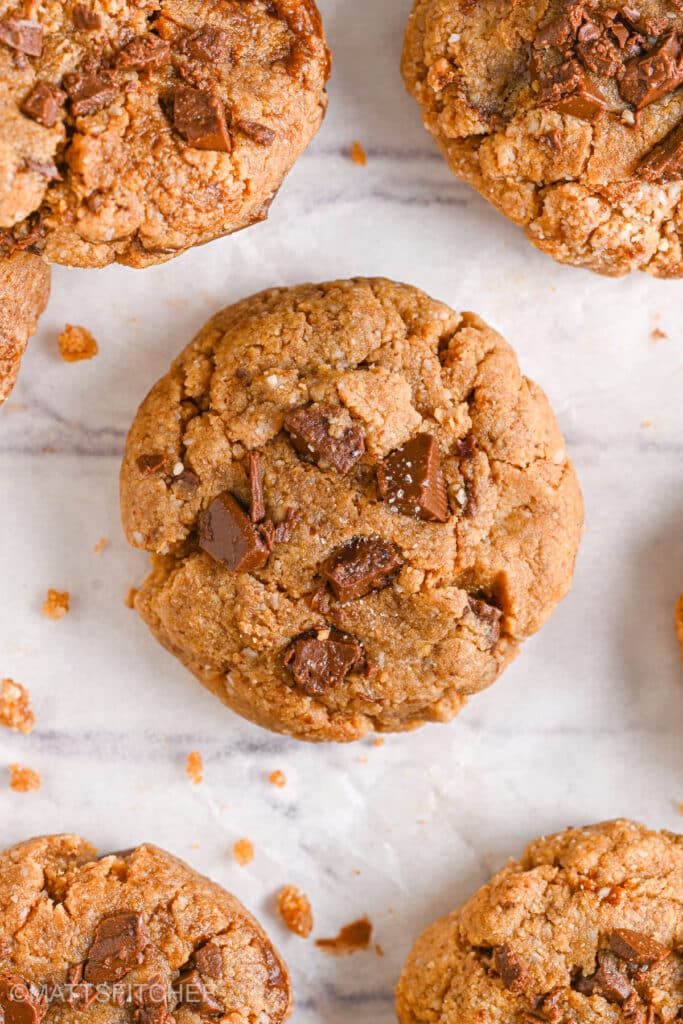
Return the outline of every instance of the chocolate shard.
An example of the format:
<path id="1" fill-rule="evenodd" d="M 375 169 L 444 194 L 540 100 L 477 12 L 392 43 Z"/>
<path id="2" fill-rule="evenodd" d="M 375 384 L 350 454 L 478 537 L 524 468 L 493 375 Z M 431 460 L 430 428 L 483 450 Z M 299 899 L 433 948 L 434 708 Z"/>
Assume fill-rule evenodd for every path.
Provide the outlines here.
<path id="1" fill-rule="evenodd" d="M 627 62 L 619 84 L 619 91 L 622 98 L 639 110 L 677 88 L 683 81 L 683 62 L 681 58 L 681 40 L 674 30 L 666 35 L 648 52 Z"/>
<path id="2" fill-rule="evenodd" d="M 96 929 L 94 938 L 85 963 L 83 975 L 85 981 L 96 985 L 119 980 L 143 961 L 145 948 L 149 945 L 141 913 L 122 911 L 103 917 Z"/>
<path id="3" fill-rule="evenodd" d="M 529 972 L 520 956 L 508 943 L 496 948 L 494 952 L 494 965 L 499 974 L 506 989 L 517 993 L 525 991 L 531 983 L 531 977 Z"/>
<path id="4" fill-rule="evenodd" d="M 199 516 L 199 546 L 230 572 L 245 572 L 264 567 L 268 558 L 268 549 L 261 538 L 256 528 L 232 493 L 226 490 L 217 497 Z"/>
<path id="5" fill-rule="evenodd" d="M 636 175 L 643 180 L 650 183 L 663 182 L 674 180 L 680 177 L 683 170 L 683 123 L 680 123 L 659 143 L 642 158 L 636 169 Z"/>
<path id="6" fill-rule="evenodd" d="M 609 936 L 609 947 L 616 955 L 629 964 L 643 967 L 656 965 L 668 957 L 670 953 L 669 949 L 651 937 L 631 929 L 615 929 Z"/>
<path id="7" fill-rule="evenodd" d="M 260 454 L 253 450 L 250 454 L 249 483 L 250 481 L 250 518 L 252 523 L 258 523 L 265 519 L 266 511 L 265 506 L 263 484 L 263 472 L 260 459 Z"/>
<path id="8" fill-rule="evenodd" d="M 586 17 L 578 32 L 576 48 L 577 54 L 583 65 L 590 71 L 602 77 L 607 78 L 615 77 L 623 66 L 623 59 L 618 49 L 611 41 L 604 30 L 595 22 Z"/>
<path id="9" fill-rule="evenodd" d="M 591 122 L 596 120 L 607 108 L 607 99 L 591 81 L 577 60 L 572 59 L 540 72 L 537 78 L 539 85 L 539 99 L 542 104 L 552 105 L 558 111 Z"/>
<path id="10" fill-rule="evenodd" d="M 148 984 L 134 986 L 133 999 L 135 1006 L 134 1019 L 137 1024 L 166 1024 L 167 1020 L 171 1024 L 173 1019 L 168 1012 L 168 998 L 167 987 L 160 975 L 155 975 Z"/>
<path id="11" fill-rule="evenodd" d="M 583 2 L 575 2 L 568 4 L 563 14 L 549 22 L 538 31 L 533 41 L 534 48 L 541 49 L 552 47 L 563 49 L 575 38 L 583 17 Z"/>
<path id="12" fill-rule="evenodd" d="M 490 649 L 493 649 L 497 644 L 500 638 L 500 627 L 502 616 L 502 612 L 496 607 L 483 600 L 469 596 L 468 603 L 469 609 L 484 626 Z"/>
<path id="13" fill-rule="evenodd" d="M 241 119 L 236 119 L 233 124 L 236 129 L 261 146 L 271 146 L 276 137 L 275 131 L 268 127 L 257 122 Z"/>
<path id="14" fill-rule="evenodd" d="M 575 990 L 587 996 L 599 995 L 611 1002 L 623 1003 L 631 994 L 633 990 L 622 961 L 610 951 L 600 950 L 597 954 L 597 967 L 593 975 L 585 976 L 580 974 L 573 979 L 572 986 Z"/>
<path id="15" fill-rule="evenodd" d="M 99 30 L 102 26 L 102 21 L 101 16 L 87 5 L 83 3 L 79 3 L 74 6 L 72 13 L 72 18 L 74 26 L 81 31 L 94 31 Z"/>
<path id="16" fill-rule="evenodd" d="M 181 43 L 181 51 L 190 58 L 206 63 L 216 63 L 225 59 L 229 45 L 228 35 L 222 30 L 212 26 L 205 26 L 186 38 Z"/>
<path id="17" fill-rule="evenodd" d="M 340 406 L 316 403 L 294 409 L 285 417 L 284 425 L 297 452 L 316 463 L 321 469 L 332 468 L 345 476 L 363 455 L 365 451 L 364 433 L 353 424 L 347 410 Z"/>
<path id="18" fill-rule="evenodd" d="M 43 41 L 43 30 L 41 25 L 36 21 L 28 19 L 9 18 L 0 22 L 0 42 L 17 51 L 26 55 L 39 57 L 42 53 Z"/>
<path id="19" fill-rule="evenodd" d="M 173 92 L 173 125 L 178 134 L 193 148 L 213 151 L 232 152 L 232 143 L 228 129 L 224 105 L 218 97 L 209 92 L 185 86 L 178 86 Z"/>
<path id="20" fill-rule="evenodd" d="M 3 971 L 0 975 L 0 1016 L 4 1020 L 4 1024 L 40 1024 L 47 1012 L 47 999 L 32 984 L 20 976 Z"/>
<path id="21" fill-rule="evenodd" d="M 103 77 L 95 73 L 76 73 L 65 76 L 64 82 L 65 88 L 71 102 L 71 111 L 74 116 L 88 116 L 97 112 L 105 107 L 113 101 L 117 94 L 116 88 Z"/>
<path id="22" fill-rule="evenodd" d="M 134 39 L 123 48 L 117 56 L 116 66 L 123 69 L 148 70 L 169 64 L 171 56 L 171 48 L 169 43 L 153 33 L 149 33 Z"/>
<path id="23" fill-rule="evenodd" d="M 364 537 L 355 537 L 335 550 L 323 566 L 323 575 L 329 584 L 338 600 L 343 603 L 361 598 L 373 590 L 385 587 L 392 581 L 404 563 L 395 545 L 379 539 Z"/>
<path id="24" fill-rule="evenodd" d="M 53 128 L 59 119 L 60 110 L 64 105 L 66 98 L 66 94 L 56 86 L 43 80 L 38 80 L 24 100 L 20 108 L 22 112 L 47 128 Z"/>
<path id="25" fill-rule="evenodd" d="M 217 980 L 222 979 L 224 973 L 223 964 L 223 959 L 220 947 L 211 942 L 208 942 L 194 952 L 194 961 L 195 965 L 201 974 L 212 979 Z"/>
<path id="26" fill-rule="evenodd" d="M 177 996 L 180 1003 L 196 1008 L 202 1016 L 215 1016 L 224 1014 L 224 1009 L 222 1005 L 208 990 L 198 970 L 194 968 L 190 968 L 180 974 L 176 987 Z"/>
<path id="27" fill-rule="evenodd" d="M 149 453 L 139 456 L 136 460 L 136 464 L 139 471 L 144 478 L 158 473 L 166 467 L 166 457 L 160 453 Z"/>
<path id="28" fill-rule="evenodd" d="M 450 515 L 438 444 L 433 435 L 421 432 L 389 454 L 376 469 L 380 495 L 393 511 L 415 516 L 427 521 L 446 522 Z"/>
<path id="29" fill-rule="evenodd" d="M 319 697 L 342 682 L 349 673 L 362 666 L 365 660 L 362 646 L 356 638 L 324 630 L 317 634 L 313 633 L 304 634 L 294 639 L 285 652 L 284 663 L 303 692 L 312 697 Z"/>

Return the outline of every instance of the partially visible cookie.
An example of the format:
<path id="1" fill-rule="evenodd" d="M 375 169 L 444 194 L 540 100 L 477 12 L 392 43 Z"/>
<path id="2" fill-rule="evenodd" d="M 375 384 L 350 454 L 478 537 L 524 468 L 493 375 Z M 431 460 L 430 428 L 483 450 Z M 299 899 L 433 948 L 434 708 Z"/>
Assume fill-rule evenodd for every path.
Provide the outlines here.
<path id="1" fill-rule="evenodd" d="M 50 292 L 50 269 L 43 259 L 30 251 L 17 251 L 4 259 L 0 259 L 0 404 L 6 399 L 13 387 L 18 373 L 21 359 L 29 339 L 36 331 L 39 318 L 47 304 Z"/>
<path id="2" fill-rule="evenodd" d="M 156 637 L 229 707 L 263 726 L 307 740 L 355 740 L 370 731 L 402 730 L 455 716 L 471 695 L 492 683 L 526 637 L 538 629 L 570 586 L 582 524 L 582 497 L 557 424 L 543 391 L 522 376 L 511 346 L 474 314 L 455 312 L 414 288 L 384 280 L 352 280 L 266 291 L 217 313 L 145 398 L 130 431 L 121 473 L 122 516 L 128 541 L 153 553 L 153 572 L 136 596 L 136 607 Z"/>
<path id="3" fill-rule="evenodd" d="M 102 1024 L 195 1024 L 244 1021 L 281 1024 L 291 1011 L 291 990 L 287 970 L 260 926 L 234 897 L 169 854 L 151 845 L 98 857 L 92 846 L 78 836 L 64 835 L 33 839 L 0 853 L 0 1010 L 6 1024 L 68 1024 L 86 1019 Z"/>
<path id="4" fill-rule="evenodd" d="M 87 267 L 102 266 L 114 261 L 140 267 L 167 260 L 190 247 L 240 229 L 264 218 L 280 183 L 320 126 L 326 106 L 325 84 L 329 73 L 329 57 L 315 0 L 198 0 L 123 0 L 119 2 L 55 0 L 20 5 L 0 0 L 0 223 L 7 244 L 31 237 L 48 261 Z"/>
<path id="5" fill-rule="evenodd" d="M 682 657 L 683 657 L 683 595 L 680 595 L 676 603 L 674 617 L 676 633 L 680 648 Z"/>
<path id="6" fill-rule="evenodd" d="M 624 819 L 584 828 L 575 828 L 532 842 L 519 862 L 512 861 L 458 910 L 427 928 L 410 954 L 397 987 L 397 1010 L 400 1024 L 580 1024 L 671 1024 L 679 1020 L 683 999 L 683 836 L 653 831 Z"/>

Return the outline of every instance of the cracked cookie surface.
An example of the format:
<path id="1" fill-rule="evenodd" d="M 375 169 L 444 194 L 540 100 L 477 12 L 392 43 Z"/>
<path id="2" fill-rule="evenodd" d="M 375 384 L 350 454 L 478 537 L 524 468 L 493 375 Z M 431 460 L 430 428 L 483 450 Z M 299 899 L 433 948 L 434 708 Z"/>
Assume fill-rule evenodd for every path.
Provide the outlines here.
<path id="1" fill-rule="evenodd" d="M 90 267 L 117 262 L 139 267 L 167 260 L 190 247 L 240 229 L 266 216 L 269 205 L 284 177 L 318 129 L 325 110 L 329 57 L 315 0 L 201 0 L 94 0 L 86 4 L 65 0 L 0 0 L 0 230 L 0 250 L 33 236 L 36 248 L 51 262 Z"/>
<path id="2" fill-rule="evenodd" d="M 50 268 L 37 254 L 19 250 L 0 262 L 0 404 L 4 401 L 14 386 L 22 357 L 29 339 L 36 331 L 39 319 L 47 304 L 50 292 Z"/>
<path id="3" fill-rule="evenodd" d="M 290 1013 L 291 995 L 287 970 L 259 925 L 234 897 L 169 854 L 151 845 L 100 857 L 89 843 L 75 835 L 34 838 L 0 853 L 0 1006 L 6 1024 L 36 1024 L 83 1019 L 109 1024 L 197 1024 L 201 1021 L 282 1023 Z"/>
<path id="4" fill-rule="evenodd" d="M 511 346 L 474 314 L 455 312 L 416 289 L 381 279 L 358 279 L 266 291 L 227 308 L 211 319 L 142 403 L 129 435 L 121 475 L 122 518 L 129 542 L 153 553 L 151 574 L 136 597 L 136 607 L 154 635 L 228 706 L 263 726 L 307 740 L 355 740 L 372 730 L 393 731 L 454 717 L 470 695 L 492 683 L 525 638 L 539 628 L 569 588 L 582 525 L 582 498 L 554 416 L 543 391 L 521 375 Z"/>
<path id="5" fill-rule="evenodd" d="M 487 0 L 474 6 L 467 0 L 415 0 L 405 36 L 402 69 L 407 88 L 422 106 L 424 122 L 452 168 L 514 222 L 523 226 L 530 241 L 557 260 L 613 276 L 639 269 L 661 277 L 683 276 L 683 15 L 677 3 L 659 0 L 617 5 L 602 0 L 546 0 L 541 4 Z"/>
<path id="6" fill-rule="evenodd" d="M 401 1024 L 433 1022 L 440 1024 L 545 1024 L 669 1024 L 680 1019 L 683 1005 L 683 921 L 680 910 L 683 893 L 683 836 L 650 830 L 628 820 L 618 820 L 584 828 L 575 828 L 532 842 L 519 862 L 512 861 L 457 911 L 428 927 L 412 950 L 397 987 L 397 1010 Z"/>

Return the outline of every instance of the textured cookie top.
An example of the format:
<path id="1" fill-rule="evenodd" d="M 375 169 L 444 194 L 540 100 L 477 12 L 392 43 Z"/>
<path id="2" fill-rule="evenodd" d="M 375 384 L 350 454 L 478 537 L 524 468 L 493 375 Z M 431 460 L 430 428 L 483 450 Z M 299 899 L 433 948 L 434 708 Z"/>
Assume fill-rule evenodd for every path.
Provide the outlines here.
<path id="1" fill-rule="evenodd" d="M 423 933 L 409 957 L 397 989 L 397 1007 L 401 1024 L 438 1021 L 442 1024 L 544 1024 L 668 1024 L 679 1019 L 683 1003 L 683 836 L 654 832 L 632 822 L 622 820 L 571 830 L 532 842 L 519 862 L 511 862 L 458 911 L 432 925 Z"/>
<path id="2" fill-rule="evenodd" d="M 354 739 L 371 729 L 398 729 L 455 715 L 467 696 L 491 683 L 523 638 L 539 627 L 569 587 L 582 521 L 581 495 L 551 408 L 540 389 L 521 375 L 513 352 L 504 340 L 473 314 L 458 314 L 414 288 L 381 280 L 355 280 L 264 292 L 216 314 L 142 403 L 128 440 L 121 478 L 123 522 L 130 542 L 156 553 L 153 573 L 138 596 L 137 606 L 157 637 L 233 708 L 269 727 L 312 739 Z"/>
<path id="3" fill-rule="evenodd" d="M 683 274 L 680 201 L 683 176 L 683 15 L 676 3 L 658 0 L 620 5 L 601 0 L 553 0 L 541 4 L 487 0 L 474 5 L 467 0 L 416 0 L 406 34 L 402 68 L 407 86 L 423 106 L 426 126 L 438 141 L 455 172 L 464 177 L 512 219 L 526 226 L 529 239 L 559 260 L 613 275 L 639 268 L 664 277 Z"/>
<path id="4" fill-rule="evenodd" d="M 102 265 L 115 261 L 140 266 L 167 259 L 183 250 L 262 219 L 282 179 L 320 125 L 325 107 L 324 87 L 330 65 L 315 0 L 225 0 L 219 4 L 186 0 L 93 0 L 87 4 L 66 0 L 27 0 L 19 6 L 0 0 L 0 228 L 4 228 L 4 248 L 29 236 L 51 261 L 84 266 Z"/>
<path id="5" fill-rule="evenodd" d="M 0 403 L 4 401 L 14 386 L 21 359 L 28 340 L 36 331 L 39 319 L 48 301 L 50 290 L 50 269 L 40 257 L 30 252 L 16 251 L 8 258 L 0 260 Z"/>
<path id="6" fill-rule="evenodd" d="M 290 989 L 287 971 L 259 925 L 233 896 L 160 849 L 148 845 L 98 858 L 90 844 L 75 835 L 32 839 L 0 854 L 0 1004 L 5 1024 L 36 1024 L 85 1020 L 105 1024 L 190 1024 L 225 1021 L 279 1024 L 290 1014 Z"/>

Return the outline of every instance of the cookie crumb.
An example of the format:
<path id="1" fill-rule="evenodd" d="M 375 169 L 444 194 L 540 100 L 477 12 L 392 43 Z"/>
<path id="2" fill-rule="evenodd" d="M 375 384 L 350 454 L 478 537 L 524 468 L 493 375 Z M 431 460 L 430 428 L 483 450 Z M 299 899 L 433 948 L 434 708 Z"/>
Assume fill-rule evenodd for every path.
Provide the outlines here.
<path id="1" fill-rule="evenodd" d="M 273 785 L 279 788 L 284 788 L 286 785 L 286 777 L 284 773 L 280 770 L 274 770 L 269 776 L 269 782 Z"/>
<path id="2" fill-rule="evenodd" d="M 651 332 L 650 337 L 652 342 L 656 344 L 661 340 L 666 340 L 668 336 L 665 331 L 658 327 L 654 327 Z"/>
<path id="3" fill-rule="evenodd" d="M 316 940 L 316 945 L 327 954 L 336 956 L 349 955 L 368 948 L 372 937 L 372 925 L 368 917 L 363 917 L 343 927 L 335 938 Z"/>
<path id="4" fill-rule="evenodd" d="M 367 157 L 364 149 L 359 141 L 354 141 L 351 150 L 351 158 L 352 162 L 359 166 L 367 166 Z"/>
<path id="5" fill-rule="evenodd" d="M 240 866 L 245 866 L 252 862 L 254 858 L 254 848 L 252 843 L 246 837 L 236 841 L 233 847 L 234 858 Z"/>
<path id="6" fill-rule="evenodd" d="M 93 550 L 95 555 L 101 554 L 108 544 L 108 539 L 105 537 L 101 537 L 97 544 Z"/>
<path id="7" fill-rule="evenodd" d="M 46 599 L 43 605 L 43 614 L 49 619 L 53 621 L 57 621 L 65 616 L 70 611 L 70 596 L 69 592 L 62 592 L 52 589 L 48 589 Z"/>
<path id="8" fill-rule="evenodd" d="M 641 428 L 645 429 L 649 429 L 652 428 L 653 424 L 652 420 L 646 419 L 641 422 Z"/>
<path id="9" fill-rule="evenodd" d="M 681 651 L 681 656 L 683 659 L 683 594 L 678 597 L 675 607 L 675 627 L 677 636 Z"/>
<path id="10" fill-rule="evenodd" d="M 381 737 L 376 737 L 373 742 L 373 746 L 376 747 L 382 747 L 385 743 L 385 738 L 380 736 Z"/>
<path id="11" fill-rule="evenodd" d="M 90 359 L 98 354 L 98 345 L 92 334 L 86 328 L 67 324 L 63 332 L 59 335 L 58 342 L 61 355 L 65 362 L 73 362 Z"/>
<path id="12" fill-rule="evenodd" d="M 313 917 L 310 902 L 306 895 L 293 885 L 287 885 L 280 890 L 277 900 L 278 911 L 288 929 L 292 932 L 304 938 L 309 936 L 313 927 Z"/>
<path id="13" fill-rule="evenodd" d="M 203 780 L 203 760 L 199 751 L 193 751 L 188 754 L 186 762 L 186 772 L 189 778 L 194 785 L 199 785 Z"/>
<path id="14" fill-rule="evenodd" d="M 128 591 L 124 602 L 126 607 L 130 609 L 134 609 L 135 603 L 135 599 L 138 593 L 138 588 L 130 587 Z"/>
<path id="15" fill-rule="evenodd" d="M 0 725 L 16 732 L 20 732 L 27 735 L 32 731 L 35 723 L 35 717 L 30 705 L 30 695 L 28 690 L 21 684 L 7 678 L 2 680 L 2 687 L 0 693 Z"/>
<path id="16" fill-rule="evenodd" d="M 41 777 L 38 772 L 28 767 L 15 764 L 9 765 L 10 777 L 10 787 L 15 791 L 19 793 L 26 793 L 39 790 L 42 784 Z"/>

